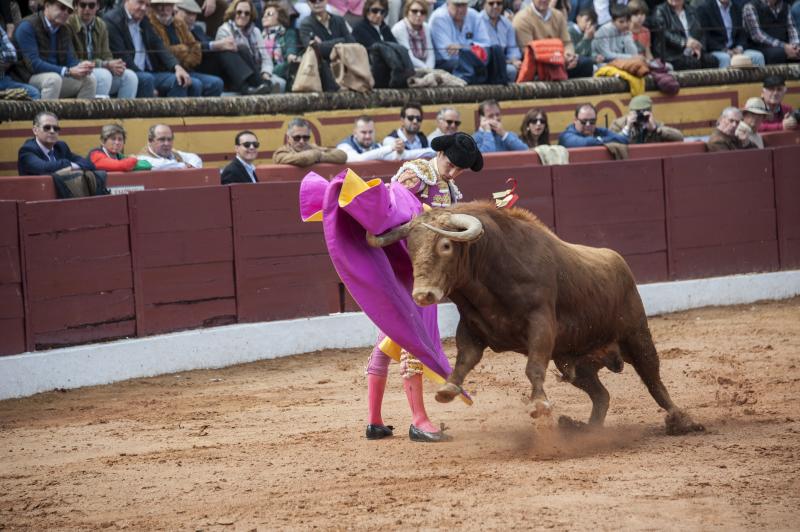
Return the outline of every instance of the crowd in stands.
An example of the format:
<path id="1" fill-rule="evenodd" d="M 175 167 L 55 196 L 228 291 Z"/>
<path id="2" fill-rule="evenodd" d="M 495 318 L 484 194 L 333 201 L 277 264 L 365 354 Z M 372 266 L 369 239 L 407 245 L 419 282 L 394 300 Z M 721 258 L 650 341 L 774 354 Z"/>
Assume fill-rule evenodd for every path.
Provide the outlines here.
<path id="1" fill-rule="evenodd" d="M 0 10 L 0 90 L 15 90 L 32 99 L 179 96 L 261 95 L 291 91 L 298 74 L 317 76 L 323 90 L 339 90 L 342 71 L 363 66 L 371 73 L 374 86 L 402 88 L 434 68 L 445 71 L 468 83 L 506 84 L 529 79 L 552 80 L 589 76 L 614 60 L 638 60 L 676 70 L 704 68 L 751 67 L 800 60 L 800 0 L 727 0 L 207 0 L 198 5 L 197 0 L 3 0 Z"/>

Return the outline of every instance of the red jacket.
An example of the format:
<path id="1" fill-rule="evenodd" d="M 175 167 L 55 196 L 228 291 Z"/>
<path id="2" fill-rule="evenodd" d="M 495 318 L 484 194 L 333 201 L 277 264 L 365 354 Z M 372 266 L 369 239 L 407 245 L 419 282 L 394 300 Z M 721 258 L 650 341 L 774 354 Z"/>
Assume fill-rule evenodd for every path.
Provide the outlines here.
<path id="1" fill-rule="evenodd" d="M 132 171 L 137 163 L 137 157 L 114 157 L 109 155 L 101 148 L 96 148 L 89 153 L 89 158 L 98 170 L 113 171 Z"/>
<path id="2" fill-rule="evenodd" d="M 782 103 L 780 106 L 780 113 L 772 113 L 769 117 L 764 119 L 758 129 L 758 133 L 764 132 L 783 131 L 783 126 L 782 122 L 786 115 L 790 114 L 792 111 L 792 107 Z"/>

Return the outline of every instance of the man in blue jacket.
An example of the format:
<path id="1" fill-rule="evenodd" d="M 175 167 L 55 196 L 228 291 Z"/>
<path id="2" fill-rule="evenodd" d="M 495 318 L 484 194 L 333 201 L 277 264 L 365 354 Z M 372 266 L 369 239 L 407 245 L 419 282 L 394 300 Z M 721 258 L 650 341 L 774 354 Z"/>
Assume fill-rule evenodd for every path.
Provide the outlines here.
<path id="1" fill-rule="evenodd" d="M 528 146 L 513 133 L 505 130 L 501 121 L 501 113 L 499 105 L 496 100 L 490 99 L 480 103 L 478 110 L 480 122 L 478 130 L 473 136 L 479 149 L 482 153 L 513 151 L 524 151 L 528 150 Z"/>
<path id="2" fill-rule="evenodd" d="M 615 142 L 623 144 L 628 144 L 628 139 L 624 136 L 614 133 L 606 128 L 596 127 L 597 117 L 597 113 L 595 107 L 591 104 L 580 104 L 576 110 L 574 122 L 559 136 L 559 144 L 565 147 L 570 148 L 596 146 L 602 146 L 608 143 Z"/>
<path id="3" fill-rule="evenodd" d="M 18 169 L 19 175 L 41 175 L 52 174 L 62 169 L 85 170 L 95 170 L 94 165 L 88 160 L 73 153 L 65 142 L 59 140 L 60 127 L 58 117 L 50 112 L 43 111 L 37 114 L 33 122 L 33 130 L 34 138 L 28 139 L 18 151 Z"/>

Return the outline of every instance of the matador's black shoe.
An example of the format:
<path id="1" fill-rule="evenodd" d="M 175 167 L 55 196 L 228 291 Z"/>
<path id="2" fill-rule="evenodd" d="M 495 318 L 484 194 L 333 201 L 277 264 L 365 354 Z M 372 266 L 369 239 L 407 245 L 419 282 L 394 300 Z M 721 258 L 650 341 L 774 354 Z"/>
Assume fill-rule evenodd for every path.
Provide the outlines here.
<path id="1" fill-rule="evenodd" d="M 444 428 L 438 432 L 426 432 L 416 427 L 412 424 L 409 429 L 409 437 L 412 441 L 423 442 L 443 442 L 453 440 L 452 436 L 444 433 Z"/>
<path id="2" fill-rule="evenodd" d="M 372 424 L 368 424 L 366 428 L 366 438 L 371 440 L 380 439 L 393 436 L 393 426 L 387 425 Z"/>

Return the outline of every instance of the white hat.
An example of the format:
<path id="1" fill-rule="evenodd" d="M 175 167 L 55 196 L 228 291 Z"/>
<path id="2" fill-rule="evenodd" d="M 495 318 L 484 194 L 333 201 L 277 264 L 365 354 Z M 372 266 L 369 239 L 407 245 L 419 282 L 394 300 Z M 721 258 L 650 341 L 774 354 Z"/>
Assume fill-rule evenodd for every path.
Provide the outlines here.
<path id="1" fill-rule="evenodd" d="M 752 97 L 747 100 L 745 105 L 742 111 L 751 113 L 753 114 L 766 115 L 770 114 L 762 98 L 758 97 Z"/>

